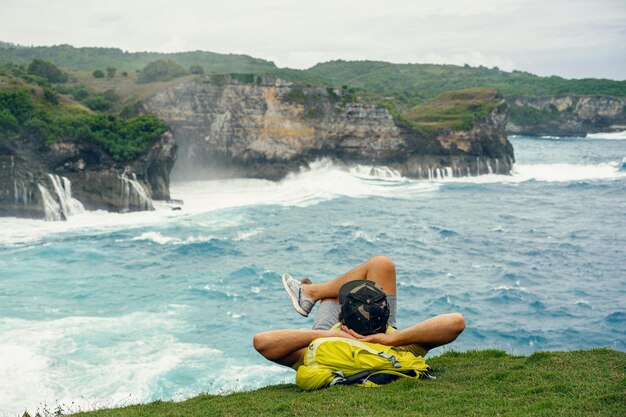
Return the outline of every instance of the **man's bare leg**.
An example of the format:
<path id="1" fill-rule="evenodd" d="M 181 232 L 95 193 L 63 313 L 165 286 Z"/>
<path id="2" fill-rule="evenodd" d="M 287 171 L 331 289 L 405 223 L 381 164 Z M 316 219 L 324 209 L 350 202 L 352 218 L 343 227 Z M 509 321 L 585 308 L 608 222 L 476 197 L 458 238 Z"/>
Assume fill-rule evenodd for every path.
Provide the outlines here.
<path id="1" fill-rule="evenodd" d="M 333 280 L 324 283 L 302 284 L 303 296 L 315 302 L 321 300 L 336 300 L 338 296 L 339 290 L 345 283 L 355 280 L 370 280 L 382 287 L 386 294 L 396 294 L 396 269 L 394 264 L 387 256 L 374 256 L 364 263 Z"/>

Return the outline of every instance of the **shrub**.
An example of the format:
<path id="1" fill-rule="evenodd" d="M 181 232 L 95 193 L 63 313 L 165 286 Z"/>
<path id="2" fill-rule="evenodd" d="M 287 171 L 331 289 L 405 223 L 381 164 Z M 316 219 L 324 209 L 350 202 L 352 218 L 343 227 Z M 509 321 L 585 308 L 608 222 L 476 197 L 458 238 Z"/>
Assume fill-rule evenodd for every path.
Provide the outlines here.
<path id="1" fill-rule="evenodd" d="M 93 72 L 92 74 L 94 78 L 104 78 L 105 76 L 104 72 L 102 70 L 98 69 L 94 71 Z"/>
<path id="2" fill-rule="evenodd" d="M 60 69 L 50 62 L 39 59 L 34 59 L 29 65 L 27 69 L 28 74 L 37 76 L 41 77 L 45 79 L 49 82 L 56 83 L 64 83 L 68 81 L 68 75 L 60 70 Z"/>
<path id="3" fill-rule="evenodd" d="M 234 73 L 232 74 L 231 75 L 231 79 L 246 84 L 253 84 L 255 79 L 255 78 L 254 74 L 244 74 Z"/>
<path id="4" fill-rule="evenodd" d="M 48 88 L 44 88 L 44 99 L 48 102 L 52 104 L 58 104 L 59 102 L 58 96 L 56 92 L 53 90 Z"/>
<path id="5" fill-rule="evenodd" d="M 117 94 L 112 90 L 108 90 L 102 93 L 92 93 L 80 101 L 92 110 L 97 111 L 107 111 L 111 109 L 117 100 L 118 98 Z"/>
<path id="6" fill-rule="evenodd" d="M 201 75 L 205 73 L 205 71 L 203 67 L 197 64 L 195 64 L 190 66 L 189 71 L 192 74 L 197 74 Z"/>
<path id="7" fill-rule="evenodd" d="M 25 121 L 32 117 L 35 111 L 35 108 L 33 100 L 29 91 L 25 89 L 16 89 L 18 90 L 0 91 L 0 111 L 5 111 L 11 114 L 16 119 L 19 124 L 25 123 Z"/>
<path id="8" fill-rule="evenodd" d="M 113 67 L 107 67 L 106 70 L 106 74 L 107 78 L 114 78 L 116 73 L 117 69 Z"/>
<path id="9" fill-rule="evenodd" d="M 187 74 L 187 71 L 183 67 L 171 60 L 157 60 L 146 65 L 143 69 L 138 79 L 138 82 L 145 83 L 159 81 L 167 81 Z"/>

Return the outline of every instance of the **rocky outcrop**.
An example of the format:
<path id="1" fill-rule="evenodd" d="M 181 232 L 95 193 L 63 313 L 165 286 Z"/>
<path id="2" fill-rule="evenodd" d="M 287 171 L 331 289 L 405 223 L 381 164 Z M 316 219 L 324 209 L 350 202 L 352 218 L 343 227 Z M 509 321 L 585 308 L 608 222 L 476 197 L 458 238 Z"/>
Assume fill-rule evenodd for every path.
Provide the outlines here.
<path id="1" fill-rule="evenodd" d="M 513 134 L 523 134 L 541 136 L 547 135 L 556 136 L 584 136 L 589 133 L 619 131 L 626 130 L 626 98 L 606 96 L 577 96 L 570 95 L 559 97 L 523 97 L 511 98 L 507 100 L 512 113 L 506 128 L 507 132 Z"/>
<path id="2" fill-rule="evenodd" d="M 252 77 L 243 81 L 234 77 L 225 76 L 187 82 L 160 92 L 143 103 L 145 111 L 156 115 L 167 122 L 179 147 L 178 161 L 171 175 L 178 179 L 205 177 L 243 176 L 277 179 L 319 157 L 328 157 L 340 162 L 388 165 L 411 177 L 476 175 L 490 172 L 509 173 L 514 159 L 512 147 L 506 138 L 504 130 L 507 114 L 506 105 L 503 99 L 492 113 L 479 120 L 467 131 L 442 131 L 436 137 L 424 135 L 394 119 L 385 108 L 351 102 L 347 90 L 303 86 L 268 77 Z"/>
<path id="3" fill-rule="evenodd" d="M 101 209 L 120 212 L 152 209 L 152 199 L 169 199 L 169 173 L 175 161 L 176 147 L 170 132 L 166 132 L 153 143 L 151 147 L 136 160 L 128 164 L 118 164 L 94 142 L 58 142 L 48 145 L 39 137 L 24 137 L 17 139 L 0 138 L 0 216 L 10 216 L 40 218 L 51 220 L 61 220 L 84 209 Z"/>

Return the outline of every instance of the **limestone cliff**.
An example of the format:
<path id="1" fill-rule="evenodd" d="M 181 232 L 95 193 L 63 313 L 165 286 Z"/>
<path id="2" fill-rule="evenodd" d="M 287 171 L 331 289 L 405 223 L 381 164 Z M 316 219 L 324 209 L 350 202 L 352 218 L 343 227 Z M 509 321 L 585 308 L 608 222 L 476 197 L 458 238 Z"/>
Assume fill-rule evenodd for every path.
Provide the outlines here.
<path id="1" fill-rule="evenodd" d="M 584 136 L 589 133 L 626 130 L 626 98 L 605 96 L 578 96 L 569 95 L 560 97 L 523 97 L 511 98 L 507 99 L 511 112 L 511 117 L 506 127 L 507 132 L 514 134 L 565 136 Z"/>
<path id="2" fill-rule="evenodd" d="M 490 172 L 509 173 L 514 160 L 512 147 L 506 138 L 504 130 L 507 114 L 506 106 L 501 98 L 491 113 L 477 120 L 470 129 L 464 131 L 445 129 L 429 136 L 398 121 L 383 107 L 352 102 L 347 90 L 304 86 L 268 77 L 252 77 L 243 80 L 234 76 L 214 76 L 181 84 L 161 91 L 143 103 L 144 111 L 155 114 L 167 122 L 179 147 L 178 161 L 171 175 L 178 179 L 223 176 L 242 176 L 278 179 L 301 166 L 320 157 L 329 157 L 339 162 L 387 165 L 399 170 L 405 175 L 419 178 L 437 175 L 476 175 Z"/>

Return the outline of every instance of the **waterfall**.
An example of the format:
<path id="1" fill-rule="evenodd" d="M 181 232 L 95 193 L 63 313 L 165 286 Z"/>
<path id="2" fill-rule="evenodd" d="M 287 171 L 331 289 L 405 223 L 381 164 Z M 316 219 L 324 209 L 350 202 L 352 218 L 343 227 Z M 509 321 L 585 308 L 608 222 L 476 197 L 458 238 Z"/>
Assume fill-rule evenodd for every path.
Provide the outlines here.
<path id="1" fill-rule="evenodd" d="M 491 166 L 489 161 L 488 160 L 486 161 L 488 172 L 488 174 L 493 174 L 493 170 Z"/>
<path id="2" fill-rule="evenodd" d="M 30 196 L 33 192 L 21 183 L 19 186 L 17 180 L 14 180 L 14 203 L 16 207 L 21 203 L 24 207 L 28 206 L 31 200 Z"/>
<path id="3" fill-rule="evenodd" d="M 153 202 L 142 185 L 138 182 L 134 173 L 130 174 L 130 170 L 126 169 L 123 174 L 119 177 L 121 181 L 121 191 L 123 203 L 123 207 L 122 212 L 129 212 L 131 209 L 140 211 L 145 210 L 154 210 Z M 132 175 L 132 179 L 127 176 Z"/>
<path id="4" fill-rule="evenodd" d="M 42 197 L 46 221 L 53 221 L 66 220 L 69 216 L 83 212 L 84 208 L 80 202 L 72 197 L 71 192 L 71 183 L 69 179 L 52 174 L 47 174 L 50 180 L 54 191 L 54 196 L 43 184 L 37 184 Z"/>
<path id="5" fill-rule="evenodd" d="M 53 185 L 61 210 L 65 218 L 69 216 L 83 212 L 84 208 L 80 202 L 72 197 L 70 180 L 65 177 L 60 177 L 56 175 L 48 174 L 49 177 Z"/>
<path id="6" fill-rule="evenodd" d="M 63 220 L 63 218 L 60 205 L 56 199 L 52 197 L 45 186 L 38 184 L 38 187 L 41 193 L 42 198 L 44 207 L 45 219 L 47 221 L 56 221 Z"/>
<path id="7" fill-rule="evenodd" d="M 350 170 L 358 175 L 362 175 L 374 177 L 379 178 L 389 178 L 389 179 L 402 177 L 400 171 L 391 168 L 386 166 L 364 166 L 358 165 Z"/>

